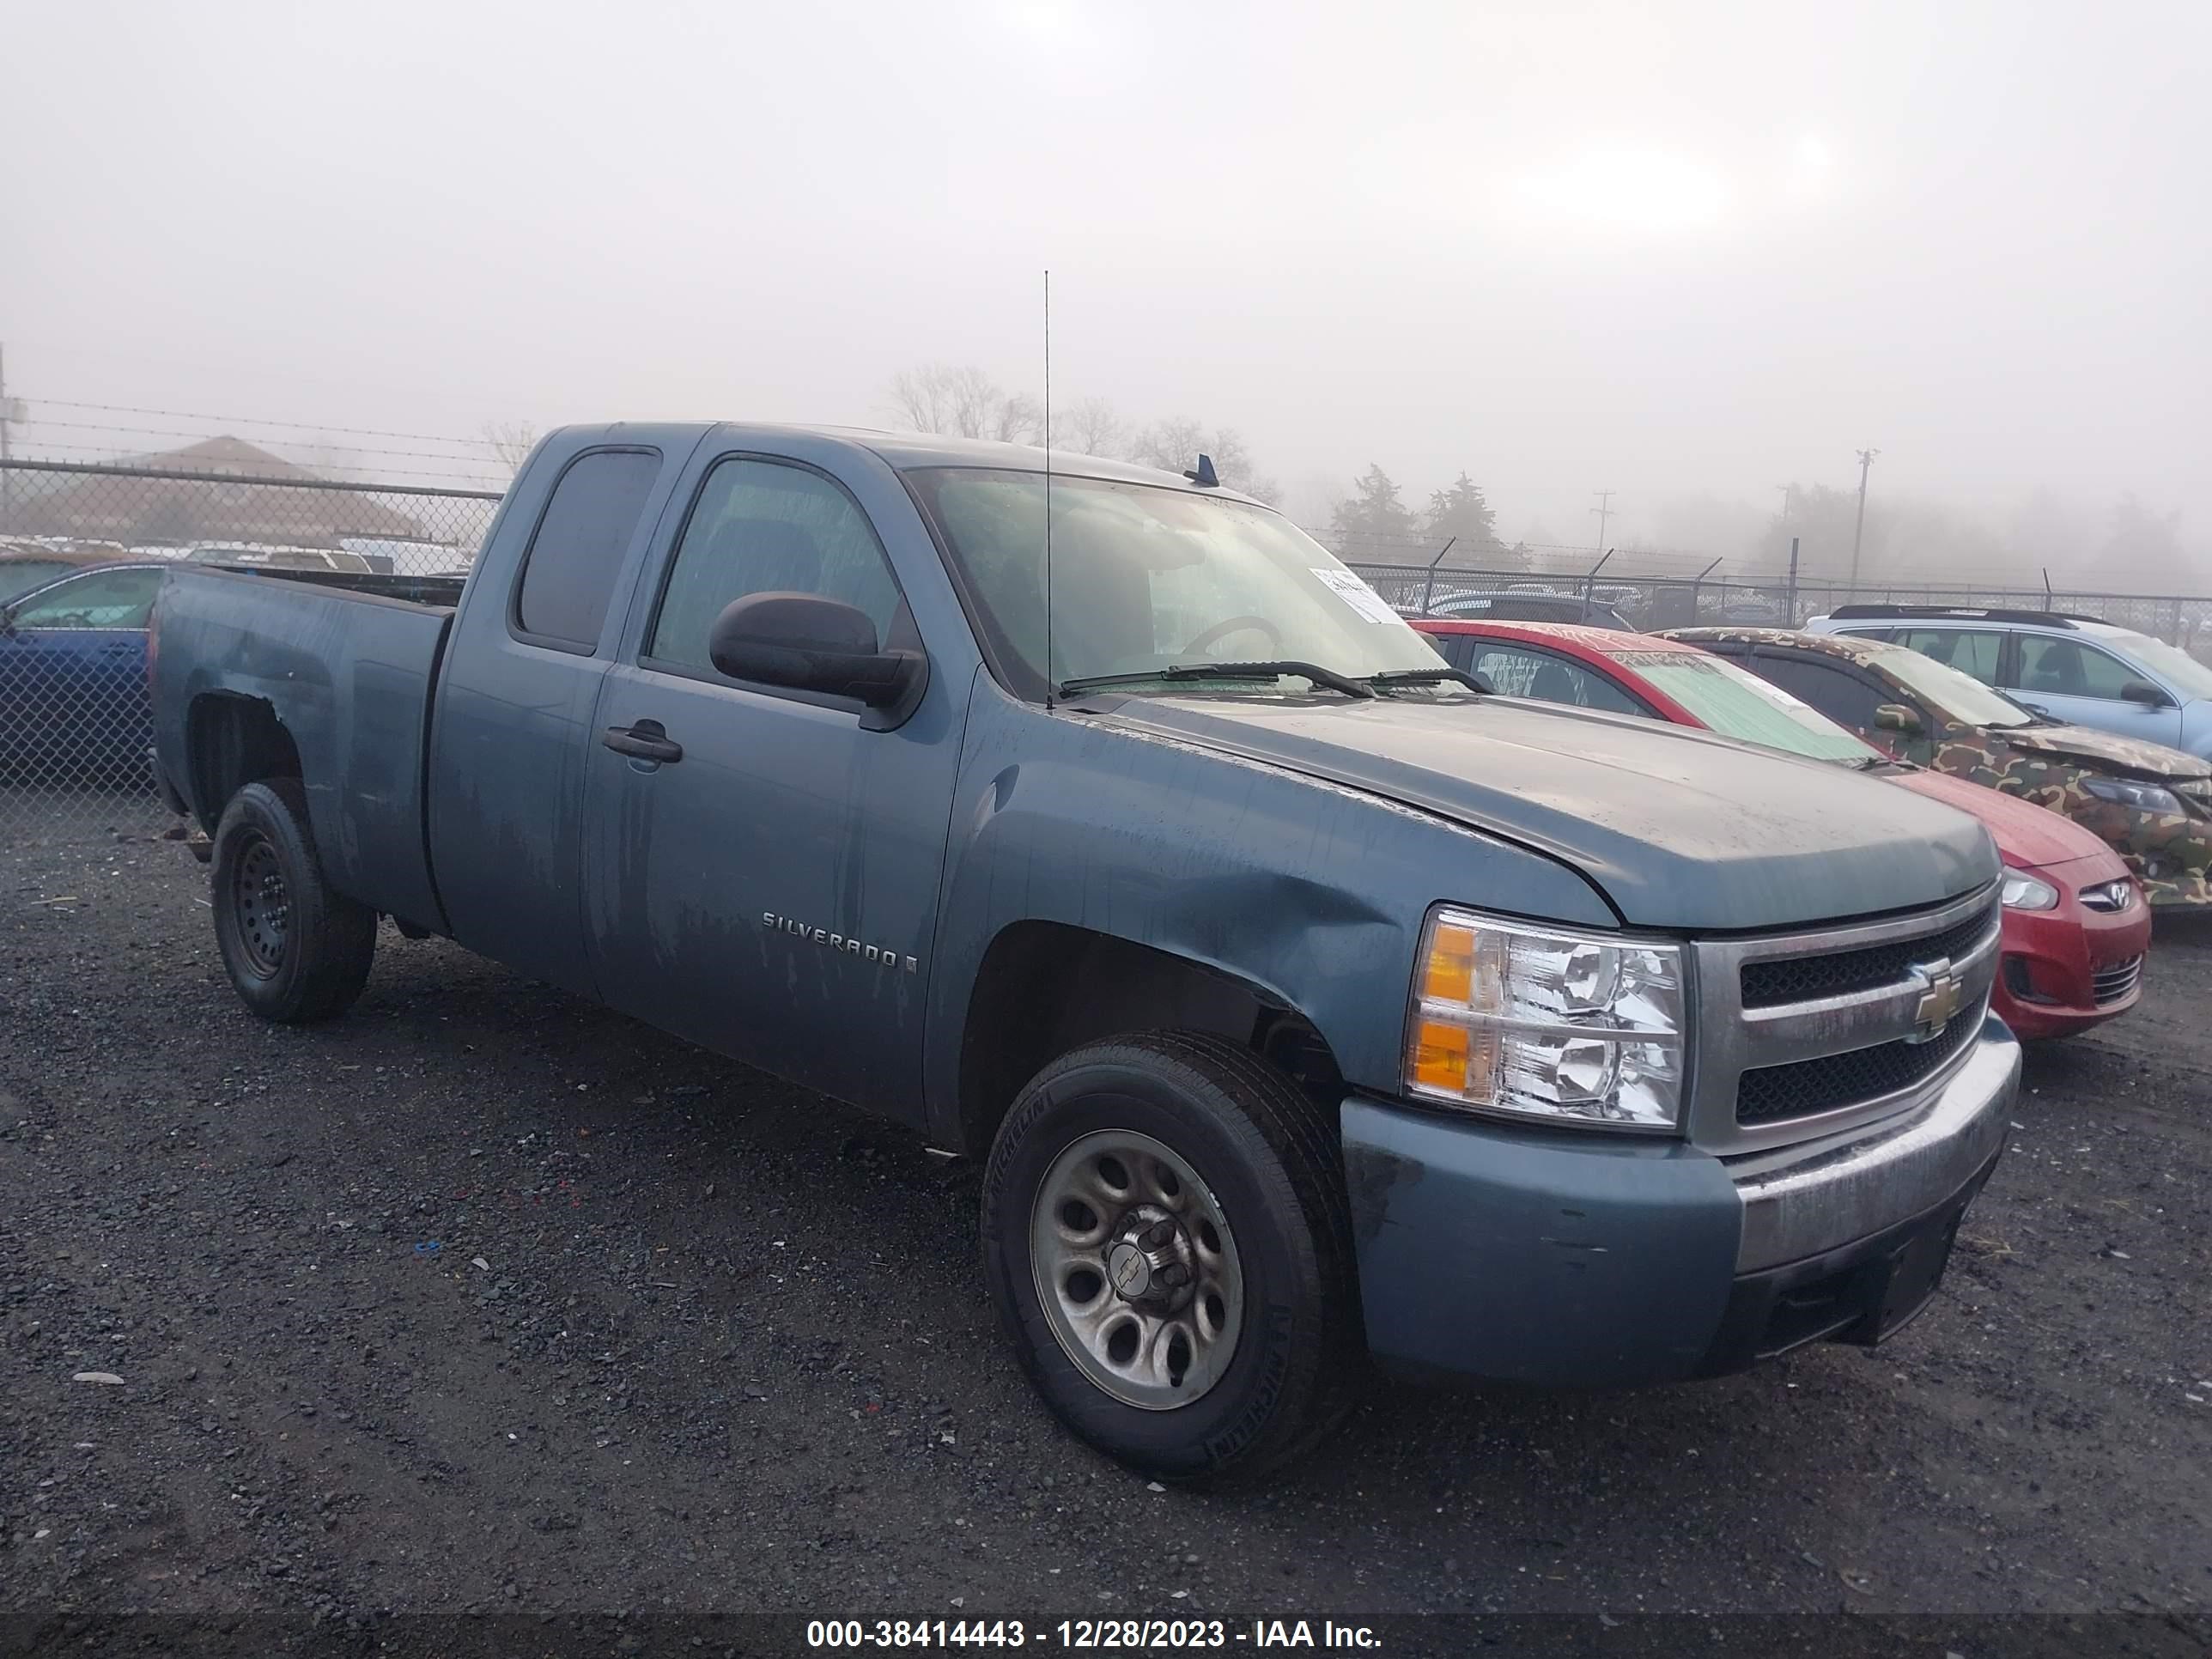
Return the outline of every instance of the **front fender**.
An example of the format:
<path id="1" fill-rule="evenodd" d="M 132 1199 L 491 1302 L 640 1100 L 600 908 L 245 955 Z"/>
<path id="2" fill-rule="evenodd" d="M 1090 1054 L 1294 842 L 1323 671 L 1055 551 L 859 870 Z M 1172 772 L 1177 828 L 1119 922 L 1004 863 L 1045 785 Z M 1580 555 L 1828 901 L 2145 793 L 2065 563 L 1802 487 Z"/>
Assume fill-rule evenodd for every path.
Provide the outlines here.
<path id="1" fill-rule="evenodd" d="M 1444 899 L 1565 923 L 1611 928 L 1618 921 L 1586 880 L 1561 863 L 1390 801 L 1281 768 L 1134 729 L 1106 715 L 1045 710 L 1016 701 L 979 675 L 951 817 L 925 1057 L 925 1091 L 933 1127 L 949 1136 L 959 1121 L 959 1047 L 969 991 L 994 939 L 1017 921 L 1058 922 L 1150 947 L 1218 972 L 1302 1014 L 1318 1030 L 1349 1082 L 1374 1091 L 1396 1090 L 1407 993 L 1419 927 L 1430 905 Z"/>

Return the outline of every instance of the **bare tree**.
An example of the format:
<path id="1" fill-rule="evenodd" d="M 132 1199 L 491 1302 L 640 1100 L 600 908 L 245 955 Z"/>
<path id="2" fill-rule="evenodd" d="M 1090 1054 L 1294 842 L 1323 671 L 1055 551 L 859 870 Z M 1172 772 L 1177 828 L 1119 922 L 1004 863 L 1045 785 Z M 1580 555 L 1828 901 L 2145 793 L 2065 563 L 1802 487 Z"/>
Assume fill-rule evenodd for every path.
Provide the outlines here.
<path id="1" fill-rule="evenodd" d="M 1158 422 L 1140 428 L 1130 426 L 1105 398 L 1082 398 L 1055 416 L 1051 437 L 1056 447 L 1089 454 L 1138 460 L 1179 473 L 1192 469 L 1201 452 L 1211 456 L 1223 484 L 1271 502 L 1281 493 L 1275 482 L 1261 476 L 1239 434 L 1187 418 Z M 902 370 L 889 383 L 889 399 L 893 417 L 912 430 L 1030 444 L 1044 441 L 1042 413 L 1038 402 L 1026 392 L 1008 392 L 978 367 L 933 363 Z"/>
<path id="2" fill-rule="evenodd" d="M 890 381 L 890 394 L 894 416 L 915 430 L 967 438 L 994 438 L 1013 441 L 1034 441 L 1042 425 L 1037 405 L 1026 393 L 1006 393 L 982 368 L 934 362 L 901 371 Z"/>
<path id="3" fill-rule="evenodd" d="M 526 422 L 486 422 L 482 429 L 483 439 L 500 465 L 511 475 L 518 471 L 536 444 L 538 434 L 535 424 Z"/>
<path id="4" fill-rule="evenodd" d="M 1052 438 L 1057 446 L 1082 454 L 1114 458 L 1121 454 L 1127 434 L 1124 422 L 1112 404 L 1104 398 L 1094 397 L 1083 399 L 1055 417 Z"/>
<path id="5" fill-rule="evenodd" d="M 990 436 L 999 441 L 1033 445 L 1042 441 L 1042 414 L 1037 401 L 1025 393 L 1012 393 L 1003 397 L 992 414 Z"/>
<path id="6" fill-rule="evenodd" d="M 1258 473 L 1254 459 L 1240 434 L 1228 428 L 1206 428 L 1201 422 L 1186 416 L 1158 422 L 1135 434 L 1128 449 L 1131 459 L 1179 474 L 1193 468 L 1200 453 L 1210 456 L 1223 484 L 1261 500 L 1272 501 L 1280 494 L 1279 484 Z"/>

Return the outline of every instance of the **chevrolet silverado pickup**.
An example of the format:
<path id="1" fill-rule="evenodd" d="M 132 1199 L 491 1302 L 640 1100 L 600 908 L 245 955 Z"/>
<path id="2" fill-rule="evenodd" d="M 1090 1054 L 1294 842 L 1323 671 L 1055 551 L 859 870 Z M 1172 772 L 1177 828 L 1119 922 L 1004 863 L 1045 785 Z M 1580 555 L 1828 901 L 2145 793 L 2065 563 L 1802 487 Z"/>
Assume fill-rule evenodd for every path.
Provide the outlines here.
<path id="1" fill-rule="evenodd" d="M 2019 1050 L 1988 1009 L 2002 870 L 1985 831 L 1950 808 L 1843 770 L 1628 717 L 1500 699 L 1446 663 L 1351 572 L 1275 511 L 1192 475 L 921 436 L 743 425 L 569 428 L 544 439 L 518 477 L 465 581 L 178 568 L 164 579 L 150 647 L 162 787 L 210 833 L 216 939 L 238 995 L 272 1021 L 334 1017 L 363 990 L 381 922 L 457 944 L 982 1158 L 981 1268 L 1019 1364 L 1073 1431 L 1133 1468 L 1188 1481 L 1261 1471 L 1323 1437 L 1356 1400 L 1362 1366 L 1560 1386 L 1648 1383 L 1723 1373 L 1816 1339 L 1875 1343 L 1929 1304 L 1963 1212 L 2002 1152 Z"/>

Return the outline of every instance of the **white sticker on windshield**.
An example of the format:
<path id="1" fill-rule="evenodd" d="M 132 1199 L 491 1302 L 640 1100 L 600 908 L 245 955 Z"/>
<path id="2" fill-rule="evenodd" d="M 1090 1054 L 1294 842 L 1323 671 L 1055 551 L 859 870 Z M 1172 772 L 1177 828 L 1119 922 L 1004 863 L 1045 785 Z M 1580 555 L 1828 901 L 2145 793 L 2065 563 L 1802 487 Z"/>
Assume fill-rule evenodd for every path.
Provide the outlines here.
<path id="1" fill-rule="evenodd" d="M 1382 623 L 1400 622 L 1398 615 L 1365 581 L 1351 571 L 1340 568 L 1310 568 L 1313 575 L 1339 595 L 1349 607 L 1370 622 Z"/>

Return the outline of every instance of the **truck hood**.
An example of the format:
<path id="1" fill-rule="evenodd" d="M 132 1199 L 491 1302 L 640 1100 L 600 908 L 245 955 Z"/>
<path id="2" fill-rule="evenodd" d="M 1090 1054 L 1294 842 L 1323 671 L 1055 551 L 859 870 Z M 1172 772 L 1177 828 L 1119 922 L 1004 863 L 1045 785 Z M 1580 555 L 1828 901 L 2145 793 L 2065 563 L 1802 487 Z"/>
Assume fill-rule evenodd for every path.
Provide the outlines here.
<path id="1" fill-rule="evenodd" d="M 1950 775 L 1918 769 L 1887 774 L 1892 784 L 1953 806 L 1974 817 L 1991 831 L 2005 864 L 2047 868 L 2100 855 L 2117 858 L 2100 837 L 2057 812 L 2018 797 Z"/>
<path id="2" fill-rule="evenodd" d="M 1994 881 L 2000 867 L 1987 832 L 1969 817 L 1874 778 L 1653 721 L 1499 699 L 1441 703 L 1408 698 L 1338 702 L 1131 696 L 1106 717 L 1115 724 L 1283 767 L 1430 812 L 1549 855 L 1584 874 L 1629 925 L 1683 931 L 1743 931 L 1799 926 L 1939 903 Z M 1450 872 L 1438 871 L 1437 896 L 1510 911 L 1513 895 L 1454 891 Z"/>
<path id="3" fill-rule="evenodd" d="M 2160 781 L 2212 776 L 2212 763 L 2175 748 L 2070 724 L 1990 729 L 1990 735 L 2023 752 L 2048 755 L 2071 761 L 2099 772 Z"/>

